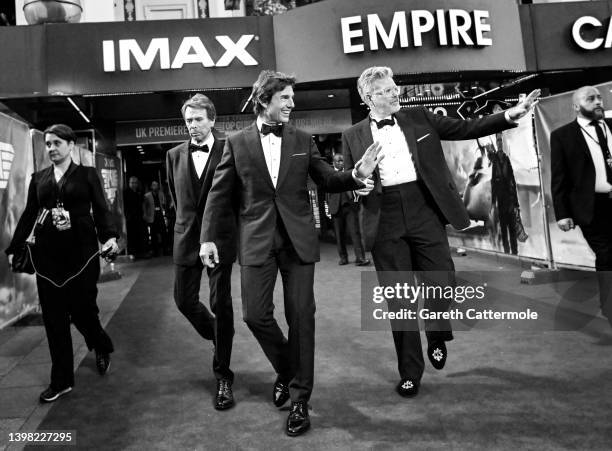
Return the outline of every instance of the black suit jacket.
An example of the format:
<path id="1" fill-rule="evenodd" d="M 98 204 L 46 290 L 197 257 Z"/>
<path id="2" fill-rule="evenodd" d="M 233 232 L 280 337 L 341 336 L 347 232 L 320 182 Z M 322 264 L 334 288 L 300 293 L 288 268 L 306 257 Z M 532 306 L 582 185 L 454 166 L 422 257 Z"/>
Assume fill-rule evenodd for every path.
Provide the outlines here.
<path id="1" fill-rule="evenodd" d="M 551 159 L 551 190 L 555 216 L 557 220 L 568 218 L 572 218 L 577 225 L 590 224 L 593 217 L 593 208 L 595 196 L 595 167 L 586 141 L 577 120 L 575 120 L 554 130 L 550 137 Z M 605 123 L 612 129 L 612 120 L 606 118 Z M 608 138 L 608 144 L 612 146 L 612 139 Z"/>
<path id="2" fill-rule="evenodd" d="M 353 180 L 350 172 L 336 172 L 320 155 L 310 135 L 287 124 L 283 129 L 279 172 L 276 189 L 273 184 L 266 165 L 259 132 L 255 122 L 248 127 L 227 139 L 222 159 L 218 166 L 204 212 L 201 241 L 218 243 L 225 238 L 227 225 L 234 212 L 238 212 L 239 260 L 242 265 L 260 265 L 266 260 L 272 247 L 278 214 L 281 218 L 291 241 L 300 259 L 307 264 L 319 260 L 319 246 L 309 199 L 307 180 L 309 176 L 327 191 L 336 192 L 356 189 L 360 185 Z"/>
<path id="3" fill-rule="evenodd" d="M 99 249 L 98 240 L 102 243 L 106 242 L 109 238 L 118 236 L 96 168 L 78 165 L 71 163 L 63 178 L 63 189 L 59 189 L 51 166 L 33 174 L 29 187 L 26 207 L 20 218 L 10 245 L 5 252 L 9 254 L 14 253 L 15 246 L 22 243 L 27 239 L 41 208 L 53 209 L 59 198 L 62 202 L 64 207 L 70 214 L 71 229 L 60 231 L 53 226 L 51 214 L 47 216 L 46 220 L 35 236 L 36 243 L 33 252 L 34 262 L 38 271 L 57 282 L 63 282 L 67 276 L 74 275 L 92 255 Z"/>
<path id="4" fill-rule="evenodd" d="M 446 221 L 458 229 L 466 228 L 469 224 L 469 218 L 462 199 L 455 186 L 444 156 L 440 140 L 465 140 L 489 135 L 516 126 L 507 122 L 503 113 L 466 121 L 434 114 L 422 106 L 400 110 L 395 116 L 404 135 L 413 158 L 418 177 L 427 187 L 435 202 L 434 206 Z M 345 131 L 342 136 L 345 170 L 351 170 L 373 141 L 369 117 Z M 362 228 L 366 250 L 371 250 L 376 237 L 380 215 L 380 199 L 382 192 L 379 171 L 377 167 L 374 174 L 375 189 L 367 196 L 362 197 Z"/>
<path id="5" fill-rule="evenodd" d="M 176 218 L 174 229 L 173 260 L 177 265 L 195 265 L 199 259 L 200 237 L 202 217 L 212 183 L 214 174 L 223 152 L 224 142 L 214 131 L 215 139 L 204 170 L 201 188 L 196 177 L 195 167 L 191 168 L 193 161 L 188 148 L 189 142 L 185 142 L 169 150 L 166 157 L 167 172 L 170 191 L 176 210 Z M 235 220 L 229 220 L 226 225 L 227 229 L 223 239 L 218 244 L 223 263 L 230 263 L 234 261 L 236 253 L 235 234 Z"/>

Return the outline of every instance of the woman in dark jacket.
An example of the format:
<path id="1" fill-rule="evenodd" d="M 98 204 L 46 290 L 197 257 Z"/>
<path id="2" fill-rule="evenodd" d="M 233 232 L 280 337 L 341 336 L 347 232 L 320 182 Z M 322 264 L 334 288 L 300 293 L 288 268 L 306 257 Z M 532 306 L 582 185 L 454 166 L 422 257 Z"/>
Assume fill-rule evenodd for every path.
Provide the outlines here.
<path id="1" fill-rule="evenodd" d="M 97 292 L 97 282 L 100 270 L 98 251 L 98 239 L 103 243 L 102 254 L 108 256 L 117 253 L 117 233 L 112 223 L 110 214 L 98 175 L 95 168 L 76 165 L 71 158 L 71 152 L 75 147 L 76 138 L 71 128 L 61 123 L 48 128 L 44 133 L 47 152 L 52 163 L 50 167 L 33 174 L 29 189 L 26 207 L 19 221 L 10 245 L 6 250 L 10 264 L 17 246 L 25 242 L 38 218 L 46 217 L 39 228 L 35 231 L 35 244 L 32 248 L 32 260 L 35 267 L 39 299 L 42 310 L 52 363 L 50 386 L 40 396 L 40 402 L 51 402 L 71 391 L 74 384 L 73 355 L 70 327 L 71 320 L 84 337 L 89 350 L 95 350 L 97 371 L 102 375 L 108 371 L 113 344 L 101 325 L 96 302 Z M 49 214 L 41 215 L 46 209 Z"/>

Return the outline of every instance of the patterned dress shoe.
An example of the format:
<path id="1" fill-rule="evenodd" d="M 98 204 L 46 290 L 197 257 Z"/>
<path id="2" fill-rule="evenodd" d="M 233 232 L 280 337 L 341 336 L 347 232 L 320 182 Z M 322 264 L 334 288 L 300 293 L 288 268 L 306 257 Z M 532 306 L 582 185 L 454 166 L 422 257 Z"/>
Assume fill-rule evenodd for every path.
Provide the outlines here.
<path id="1" fill-rule="evenodd" d="M 281 381 L 280 377 L 277 377 L 273 387 L 273 391 L 272 396 L 273 404 L 278 408 L 282 407 L 285 403 L 289 400 L 290 396 L 288 384 Z"/>
<path id="2" fill-rule="evenodd" d="M 297 401 L 292 403 L 291 409 L 287 421 L 286 431 L 287 435 L 294 437 L 302 434 L 310 428 L 310 422 L 308 410 L 308 406 L 306 401 Z"/>
<path id="3" fill-rule="evenodd" d="M 214 406 L 216 410 L 225 410 L 233 407 L 235 403 L 232 390 L 232 382 L 227 379 L 218 379 L 217 382 L 217 393 L 215 399 L 215 404 Z"/>
<path id="4" fill-rule="evenodd" d="M 72 387 L 68 387 L 62 390 L 55 390 L 50 386 L 40 394 L 39 399 L 41 403 L 50 403 L 56 401 L 60 397 L 69 393 L 72 391 Z"/>
<path id="5" fill-rule="evenodd" d="M 440 370 L 444 367 L 447 357 L 447 349 L 444 341 L 434 341 L 428 345 L 427 351 L 427 355 L 432 365 L 435 369 Z"/>
<path id="6" fill-rule="evenodd" d="M 402 379 L 397 386 L 396 390 L 400 396 L 408 398 L 416 396 L 418 394 L 419 386 L 417 382 L 410 379 Z"/>
<path id="7" fill-rule="evenodd" d="M 110 367 L 110 354 L 106 353 L 99 353 L 97 350 L 95 353 L 95 357 L 97 370 L 100 375 L 105 375 L 108 371 Z"/>

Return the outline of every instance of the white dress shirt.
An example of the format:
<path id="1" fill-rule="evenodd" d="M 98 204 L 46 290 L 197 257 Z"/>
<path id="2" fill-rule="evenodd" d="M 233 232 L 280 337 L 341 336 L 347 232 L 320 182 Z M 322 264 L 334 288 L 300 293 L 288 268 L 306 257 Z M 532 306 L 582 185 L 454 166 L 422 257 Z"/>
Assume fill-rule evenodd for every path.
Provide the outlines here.
<path id="1" fill-rule="evenodd" d="M 261 132 L 261 127 L 264 122 L 261 117 L 257 117 L 256 124 L 259 132 L 265 160 L 268 170 L 274 186 L 275 188 L 277 184 L 280 163 L 282 139 L 271 133 L 265 136 Z M 276 124 L 267 124 L 271 126 Z"/>
<path id="2" fill-rule="evenodd" d="M 410 150 L 405 137 L 400 127 L 394 118 L 395 125 L 391 126 L 385 126 L 379 129 L 376 123 L 372 120 L 370 124 L 374 142 L 378 141 L 382 146 L 381 152 L 386 157 L 378 164 L 380 175 L 382 186 L 391 186 L 416 181 L 417 177 L 416 171 Z"/>
<path id="3" fill-rule="evenodd" d="M 209 132 L 208 138 L 201 144 L 199 146 L 207 145 L 209 149 L 209 152 L 197 151 L 191 153 L 198 178 L 199 176 L 200 178 L 204 170 L 211 150 L 215 140 L 213 134 Z"/>
<path id="4" fill-rule="evenodd" d="M 591 155 L 595 168 L 595 193 L 609 193 L 612 189 L 612 185 L 607 181 L 605 165 L 606 165 L 601 148 L 597 140 L 597 133 L 595 129 L 595 126 L 590 124 L 591 120 L 580 117 L 578 117 L 577 120 Z M 605 122 L 602 120 L 598 122 L 603 126 L 603 130 L 608 142 L 608 146 L 612 145 L 610 138 L 610 131 Z"/>

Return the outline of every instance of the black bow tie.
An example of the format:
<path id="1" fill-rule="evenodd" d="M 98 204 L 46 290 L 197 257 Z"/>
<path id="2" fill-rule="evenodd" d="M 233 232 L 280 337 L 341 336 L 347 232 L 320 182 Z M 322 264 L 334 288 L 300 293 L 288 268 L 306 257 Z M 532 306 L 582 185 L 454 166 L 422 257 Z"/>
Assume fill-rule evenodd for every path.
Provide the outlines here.
<path id="1" fill-rule="evenodd" d="M 263 123 L 261 127 L 261 133 L 265 136 L 271 133 L 278 137 L 282 137 L 283 124 L 270 125 Z"/>
<path id="2" fill-rule="evenodd" d="M 209 148 L 208 145 L 199 146 L 195 144 L 191 143 L 189 145 L 189 150 L 191 153 L 199 151 L 203 151 L 203 152 L 207 153 L 209 152 Z"/>
<path id="3" fill-rule="evenodd" d="M 387 118 L 389 119 L 385 119 L 378 121 L 372 119 L 376 124 L 378 129 L 380 129 L 384 127 L 385 126 L 391 126 L 395 125 L 395 122 L 393 118 Z"/>

